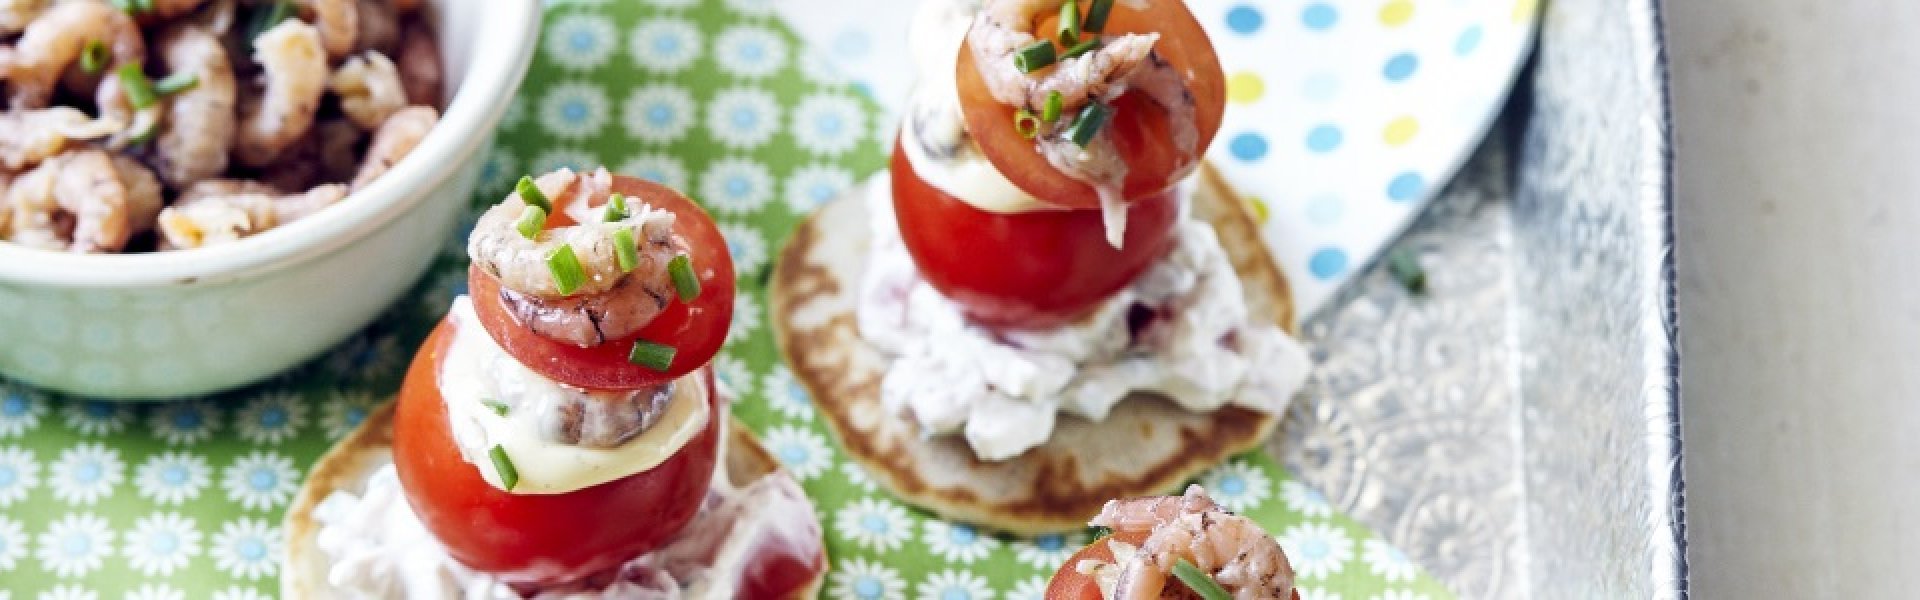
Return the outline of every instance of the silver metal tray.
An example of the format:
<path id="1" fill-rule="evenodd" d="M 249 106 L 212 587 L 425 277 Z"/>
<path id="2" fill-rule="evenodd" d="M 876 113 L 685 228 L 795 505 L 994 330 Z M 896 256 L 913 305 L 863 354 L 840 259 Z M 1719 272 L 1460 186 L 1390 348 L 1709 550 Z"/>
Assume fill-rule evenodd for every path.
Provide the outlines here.
<path id="1" fill-rule="evenodd" d="M 1324 491 L 1332 503 L 1379 530 L 1464 598 L 1684 598 L 1686 594 L 1673 280 L 1668 107 L 1659 11 L 1653 0 L 1555 0 L 1545 7 L 1534 61 L 1518 83 L 1505 113 L 1474 157 L 1399 244 L 1418 254 L 1428 273 L 1428 293 L 1413 296 L 1377 265 L 1304 326 L 1321 368 L 1273 447 L 1300 477 Z"/>

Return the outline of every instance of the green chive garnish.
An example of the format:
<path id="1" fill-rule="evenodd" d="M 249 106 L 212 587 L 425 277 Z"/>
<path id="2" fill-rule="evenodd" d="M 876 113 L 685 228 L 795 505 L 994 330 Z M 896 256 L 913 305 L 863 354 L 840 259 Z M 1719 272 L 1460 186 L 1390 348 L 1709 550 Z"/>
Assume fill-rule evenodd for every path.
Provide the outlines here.
<path id="1" fill-rule="evenodd" d="M 1187 587 L 1206 600 L 1231 600 L 1232 596 L 1213 578 L 1186 559 L 1180 558 L 1174 565 L 1173 574 L 1184 583 Z"/>
<path id="2" fill-rule="evenodd" d="M 677 254 L 669 263 L 669 273 L 680 298 L 684 302 L 691 302 L 701 294 L 701 286 L 691 266 L 690 259 L 687 254 Z"/>
<path id="3" fill-rule="evenodd" d="M 109 49 L 103 41 L 93 40 L 84 47 L 80 57 L 79 63 L 83 71 L 88 74 L 98 74 L 106 67 L 107 61 L 111 58 Z"/>
<path id="4" fill-rule="evenodd" d="M 546 211 L 537 206 L 526 206 L 516 224 L 516 229 L 525 239 L 534 240 L 545 227 L 547 216 Z"/>
<path id="5" fill-rule="evenodd" d="M 538 207 L 550 214 L 553 210 L 553 206 L 531 177 L 523 175 L 516 185 L 516 192 L 526 205 Z"/>
<path id="6" fill-rule="evenodd" d="M 1038 40 L 1030 45 L 1018 51 L 1014 57 L 1015 67 L 1023 73 L 1030 73 L 1044 68 L 1054 63 L 1057 57 L 1053 44 L 1048 40 Z"/>
<path id="7" fill-rule="evenodd" d="M 1098 48 L 1102 45 L 1100 39 L 1089 37 L 1068 49 L 1061 57 L 1060 60 L 1069 60 L 1080 56 Z"/>
<path id="8" fill-rule="evenodd" d="M 1039 117 L 1035 115 L 1029 110 L 1023 107 L 1016 112 L 1015 119 L 1016 132 L 1024 138 L 1031 139 L 1037 135 L 1041 121 Z"/>
<path id="9" fill-rule="evenodd" d="M 111 4 L 117 9 L 124 13 L 132 14 L 136 12 L 137 8 L 134 4 L 132 0 L 111 0 Z"/>
<path id="10" fill-rule="evenodd" d="M 1091 33 L 1098 33 L 1102 31 L 1113 6 L 1113 0 L 1093 0 L 1084 18 L 1081 22 L 1081 31 Z"/>
<path id="11" fill-rule="evenodd" d="M 637 267 L 638 258 L 637 247 L 632 228 L 620 228 L 613 235 L 615 244 L 617 264 L 622 273 L 628 273 Z"/>
<path id="12" fill-rule="evenodd" d="M 1101 103 L 1091 102 L 1082 109 L 1077 119 L 1070 127 L 1067 133 L 1068 137 L 1077 145 L 1085 149 L 1110 117 L 1110 109 Z"/>
<path id="13" fill-rule="evenodd" d="M 1410 292 L 1416 294 L 1424 293 L 1426 289 L 1426 275 L 1415 253 L 1405 248 L 1397 248 L 1388 254 L 1388 271 L 1402 286 Z"/>
<path id="14" fill-rule="evenodd" d="M 157 93 L 164 96 L 168 96 L 192 89 L 198 85 L 199 81 L 197 74 L 190 72 L 178 72 L 170 75 L 155 83 L 154 88 Z"/>
<path id="15" fill-rule="evenodd" d="M 253 13 L 253 19 L 248 26 L 248 41 L 256 38 L 261 34 L 272 29 L 286 19 L 293 15 L 295 7 L 290 0 L 282 0 L 268 4 L 262 8 L 257 8 Z"/>
<path id="16" fill-rule="evenodd" d="M 140 62 L 131 62 L 121 66 L 117 71 L 121 84 L 129 102 L 136 110 L 142 110 L 153 106 L 159 100 Z"/>
<path id="17" fill-rule="evenodd" d="M 1052 123 L 1058 120 L 1063 110 L 1064 99 L 1062 94 L 1057 90 L 1050 91 L 1040 117 L 1043 122 L 1048 123 Z"/>
<path id="18" fill-rule="evenodd" d="M 585 276 L 583 268 L 570 244 L 563 244 L 552 253 L 547 259 L 548 266 L 555 282 L 558 293 L 563 296 L 570 295 L 584 283 Z"/>
<path id="19" fill-rule="evenodd" d="M 517 485 L 519 478 L 516 468 L 501 445 L 494 445 L 489 451 L 489 455 L 504 488 L 508 491 L 512 491 Z"/>
<path id="20" fill-rule="evenodd" d="M 666 372 L 671 365 L 677 350 L 671 346 L 643 340 L 635 341 L 628 360 L 633 364 L 661 372 Z"/>
<path id="21" fill-rule="evenodd" d="M 605 206 L 605 212 L 603 218 L 605 222 L 615 222 L 623 220 L 629 216 L 628 206 L 625 198 L 623 194 L 616 192 L 611 194 L 608 201 Z"/>
<path id="22" fill-rule="evenodd" d="M 133 0 L 134 8 L 141 13 L 151 12 L 153 8 L 153 0 Z"/>
<path id="23" fill-rule="evenodd" d="M 508 405 L 500 401 L 492 399 L 482 399 L 481 403 L 498 415 L 502 417 L 508 416 L 510 409 Z"/>
<path id="24" fill-rule="evenodd" d="M 1078 42 L 1081 31 L 1081 23 L 1080 14 L 1075 0 L 1065 0 L 1060 7 L 1059 32 L 1060 43 L 1064 46 L 1071 46 Z"/>

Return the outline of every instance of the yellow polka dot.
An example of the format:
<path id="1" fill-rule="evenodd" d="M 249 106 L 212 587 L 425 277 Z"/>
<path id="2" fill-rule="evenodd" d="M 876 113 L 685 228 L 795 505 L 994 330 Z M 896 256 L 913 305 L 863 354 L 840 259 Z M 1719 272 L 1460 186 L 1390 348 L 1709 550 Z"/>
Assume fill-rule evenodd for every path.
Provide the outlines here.
<path id="1" fill-rule="evenodd" d="M 1413 116 L 1402 116 L 1390 122 L 1384 130 L 1384 141 L 1390 146 L 1401 146 L 1412 140 L 1419 132 L 1419 122 Z"/>
<path id="2" fill-rule="evenodd" d="M 1516 23 L 1523 23 L 1532 19 L 1537 9 L 1538 0 L 1516 0 L 1513 6 L 1512 13 L 1512 20 Z"/>
<path id="3" fill-rule="evenodd" d="M 1410 0 L 1391 0 L 1382 7 L 1379 13 L 1380 22 L 1389 27 L 1395 27 L 1405 24 L 1413 17 L 1414 7 Z"/>
<path id="4" fill-rule="evenodd" d="M 1231 76 L 1228 81 L 1228 94 L 1231 101 L 1237 104 L 1249 104 L 1257 101 L 1264 95 L 1264 82 L 1257 74 L 1247 71 L 1242 71 Z"/>
<path id="5" fill-rule="evenodd" d="M 1269 218 L 1270 214 L 1270 210 L 1267 204 L 1261 199 L 1257 197 L 1247 196 L 1246 200 L 1258 224 L 1264 224 Z"/>

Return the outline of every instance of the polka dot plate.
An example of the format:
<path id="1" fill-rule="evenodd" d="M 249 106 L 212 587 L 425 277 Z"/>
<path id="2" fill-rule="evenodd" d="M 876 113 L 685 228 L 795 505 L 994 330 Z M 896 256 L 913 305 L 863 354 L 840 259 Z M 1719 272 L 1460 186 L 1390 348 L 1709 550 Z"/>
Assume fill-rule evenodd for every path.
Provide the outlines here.
<path id="1" fill-rule="evenodd" d="M 1243 193 L 1257 201 L 1270 247 L 1289 273 L 1303 317 L 1311 315 L 1396 236 L 1471 153 L 1499 111 L 1511 81 L 1530 47 L 1537 0 L 1188 0 L 1188 6 L 1208 32 L 1228 75 L 1229 105 L 1221 130 L 1209 155 Z M 919 1 L 785 0 L 773 3 L 776 10 L 836 68 L 890 109 L 901 105 L 916 75 L 903 39 Z"/>

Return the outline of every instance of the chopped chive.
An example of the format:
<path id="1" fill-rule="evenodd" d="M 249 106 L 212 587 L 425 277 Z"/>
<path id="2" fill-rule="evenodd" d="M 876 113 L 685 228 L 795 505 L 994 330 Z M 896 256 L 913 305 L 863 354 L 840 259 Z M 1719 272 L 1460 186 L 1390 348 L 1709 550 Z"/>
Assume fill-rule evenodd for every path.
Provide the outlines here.
<path id="1" fill-rule="evenodd" d="M 150 81 L 145 74 L 140 62 L 130 62 L 121 66 L 117 72 L 124 91 L 130 104 L 137 110 L 149 108 L 157 102 L 158 98 Z"/>
<path id="2" fill-rule="evenodd" d="M 689 256 L 685 254 L 677 254 L 669 263 L 669 273 L 680 298 L 684 302 L 691 302 L 701 294 L 701 285 L 692 269 Z"/>
<path id="3" fill-rule="evenodd" d="M 637 246 L 632 229 L 622 227 L 613 234 L 615 244 L 617 264 L 622 273 L 628 273 L 637 267 L 638 257 Z"/>
<path id="4" fill-rule="evenodd" d="M 1102 45 L 1101 41 L 1097 38 L 1089 37 L 1068 49 L 1061 57 L 1060 60 L 1069 60 L 1080 56 L 1098 48 Z"/>
<path id="5" fill-rule="evenodd" d="M 533 241 L 544 228 L 548 216 L 546 211 L 537 206 L 526 206 L 516 224 L 516 228 L 522 237 Z"/>
<path id="6" fill-rule="evenodd" d="M 153 0 L 133 0 L 133 4 L 136 10 L 140 13 L 145 13 L 153 11 Z"/>
<path id="7" fill-rule="evenodd" d="M 159 95 L 168 96 L 190 90 L 199 85 L 199 79 L 196 73 L 190 72 L 178 72 L 170 75 L 155 83 L 154 89 Z"/>
<path id="8" fill-rule="evenodd" d="M 133 0 L 111 0 L 112 6 L 124 13 L 132 14 L 137 12 L 137 8 L 134 4 Z"/>
<path id="9" fill-rule="evenodd" d="M 505 490 L 512 491 L 517 485 L 519 478 L 517 470 L 502 445 L 494 445 L 488 452 L 492 462 L 499 476 Z"/>
<path id="10" fill-rule="evenodd" d="M 1426 275 L 1415 253 L 1405 248 L 1397 248 L 1388 254 L 1388 271 L 1402 286 L 1410 292 L 1416 294 L 1424 293 L 1426 289 Z"/>
<path id="11" fill-rule="evenodd" d="M 635 341 L 629 356 L 630 363 L 661 372 L 666 372 L 671 365 L 677 351 L 674 347 L 643 340 Z"/>
<path id="12" fill-rule="evenodd" d="M 605 212 L 603 218 L 605 222 L 615 222 L 620 221 L 626 218 L 630 215 L 627 203 L 624 195 L 615 191 L 610 196 L 608 201 L 605 206 Z"/>
<path id="13" fill-rule="evenodd" d="M 1023 73 L 1030 73 L 1044 68 L 1054 63 L 1056 59 L 1056 53 L 1052 42 L 1048 40 L 1038 40 L 1017 52 L 1014 57 L 1015 67 Z"/>
<path id="14" fill-rule="evenodd" d="M 1015 119 L 1016 132 L 1024 138 L 1029 139 L 1036 137 L 1041 121 L 1039 117 L 1026 108 L 1022 107 L 1016 112 Z"/>
<path id="15" fill-rule="evenodd" d="M 1064 46 L 1072 46 L 1078 42 L 1081 31 L 1081 20 L 1077 5 L 1076 0 L 1064 0 L 1060 8 L 1059 24 L 1060 29 L 1059 36 L 1060 43 Z"/>
<path id="16" fill-rule="evenodd" d="M 1077 145 L 1083 148 L 1088 146 L 1104 125 L 1110 116 L 1110 109 L 1101 103 L 1092 102 L 1082 109 L 1076 121 L 1072 124 L 1067 132 L 1068 137 Z"/>
<path id="17" fill-rule="evenodd" d="M 251 41 L 293 15 L 295 5 L 289 0 L 280 0 L 271 3 L 264 7 L 255 9 L 253 13 L 253 18 L 248 27 L 248 40 Z"/>
<path id="18" fill-rule="evenodd" d="M 1088 10 L 1081 22 L 1081 31 L 1091 33 L 1098 33 L 1103 30 L 1113 5 L 1113 0 L 1092 0 Z"/>
<path id="19" fill-rule="evenodd" d="M 109 49 L 102 40 L 93 40 L 84 47 L 80 57 L 79 63 L 83 71 L 90 75 L 100 73 L 106 67 L 107 61 L 111 58 Z"/>
<path id="20" fill-rule="evenodd" d="M 1173 574 L 1190 589 L 1200 596 L 1205 600 L 1228 600 L 1232 598 L 1222 586 L 1210 576 L 1185 558 L 1180 558 L 1174 565 Z"/>
<path id="21" fill-rule="evenodd" d="M 585 277 L 583 268 L 570 244 L 563 244 L 549 255 L 547 262 L 558 292 L 562 296 L 570 295 L 584 283 Z"/>
<path id="22" fill-rule="evenodd" d="M 523 176 L 516 184 L 516 192 L 526 205 L 538 207 L 550 214 L 553 209 L 551 202 L 537 186 L 531 176 Z"/>
<path id="23" fill-rule="evenodd" d="M 511 409 L 508 405 L 500 401 L 488 398 L 482 398 L 481 403 L 493 412 L 502 417 L 507 417 Z"/>
<path id="24" fill-rule="evenodd" d="M 158 121 L 157 120 L 147 120 L 144 128 L 140 130 L 128 139 L 127 144 L 134 146 L 138 146 L 146 143 L 152 139 L 157 132 L 158 128 Z M 141 120 L 136 119 L 136 124 Z"/>
<path id="25" fill-rule="evenodd" d="M 1056 90 L 1049 92 L 1049 94 L 1040 117 L 1043 122 L 1048 123 L 1052 123 L 1057 121 L 1063 111 L 1064 99 L 1060 91 Z"/>

